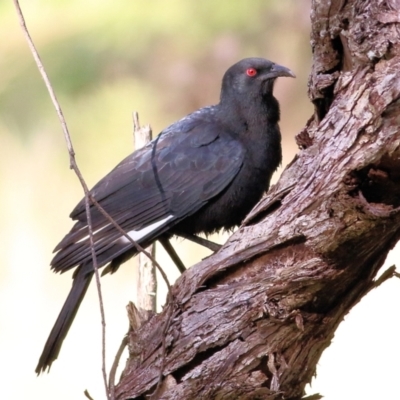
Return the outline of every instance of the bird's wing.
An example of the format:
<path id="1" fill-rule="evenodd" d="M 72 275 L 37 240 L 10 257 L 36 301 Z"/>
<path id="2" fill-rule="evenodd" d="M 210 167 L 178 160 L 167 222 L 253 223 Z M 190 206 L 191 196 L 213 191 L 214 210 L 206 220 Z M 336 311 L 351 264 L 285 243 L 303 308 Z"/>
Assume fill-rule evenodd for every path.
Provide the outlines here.
<path id="1" fill-rule="evenodd" d="M 91 193 L 101 205 L 125 231 L 137 242 L 148 244 L 172 226 L 198 210 L 227 186 L 237 174 L 242 164 L 244 155 L 242 145 L 230 136 L 214 119 L 192 116 L 173 125 L 145 147 L 135 152 L 126 158 L 113 170 L 93 187 Z M 84 198 L 71 213 L 71 217 L 78 221 L 56 248 L 57 253 L 52 262 L 52 268 L 58 271 L 64 271 L 81 264 L 90 262 L 91 258 Z M 99 268 L 132 248 L 132 244 L 92 205 L 91 212 L 95 247 Z"/>

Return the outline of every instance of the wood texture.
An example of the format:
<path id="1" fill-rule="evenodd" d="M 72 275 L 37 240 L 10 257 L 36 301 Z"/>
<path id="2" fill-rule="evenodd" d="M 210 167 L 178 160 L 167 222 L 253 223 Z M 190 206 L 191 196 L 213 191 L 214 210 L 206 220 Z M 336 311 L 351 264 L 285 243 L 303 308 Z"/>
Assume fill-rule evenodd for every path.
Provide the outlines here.
<path id="1" fill-rule="evenodd" d="M 139 253 L 137 257 L 138 259 L 138 279 L 137 283 L 136 306 L 140 310 L 155 312 L 156 310 L 157 294 L 157 289 L 156 268 L 145 254 Z M 137 112 L 133 112 L 134 142 L 134 146 L 135 150 L 142 148 L 152 140 L 152 131 L 150 125 L 140 126 L 139 117 Z M 147 251 L 155 258 L 155 244 L 148 246 Z"/>
<path id="2" fill-rule="evenodd" d="M 315 113 L 297 139 L 302 149 L 285 171 L 278 182 L 254 209 L 243 225 L 217 254 L 190 268 L 173 287 L 173 296 L 161 314 L 154 317 L 130 336 L 130 357 L 116 390 L 117 399 L 142 399 L 153 392 L 153 399 L 297 399 L 303 397 L 305 385 L 310 382 L 321 354 L 329 344 L 337 327 L 347 312 L 376 285 L 374 278 L 389 251 L 400 238 L 400 100 L 399 1 L 314 0 L 311 13 L 312 27 L 311 42 L 314 54 L 314 62 L 310 76 L 309 95 L 315 106 Z M 155 394 L 162 365 L 164 380 Z"/>

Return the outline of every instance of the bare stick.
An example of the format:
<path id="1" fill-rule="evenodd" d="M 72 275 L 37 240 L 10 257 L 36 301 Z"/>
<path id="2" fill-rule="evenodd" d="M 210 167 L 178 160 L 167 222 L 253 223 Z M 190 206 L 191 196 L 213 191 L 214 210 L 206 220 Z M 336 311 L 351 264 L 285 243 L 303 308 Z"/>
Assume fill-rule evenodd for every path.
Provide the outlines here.
<path id="1" fill-rule="evenodd" d="M 129 240 L 138 251 L 145 254 L 159 270 L 168 288 L 168 299 L 173 302 L 171 286 L 164 271 L 151 254 L 146 251 L 127 234 L 105 210 L 100 205 L 90 193 L 86 183 L 76 163 L 75 154 L 68 128 L 61 108 L 39 55 L 28 31 L 22 11 L 19 4 L 18 0 L 13 0 L 22 29 L 34 59 L 48 91 L 61 123 L 70 159 L 70 168 L 74 170 L 83 188 L 85 195 L 85 208 L 88 226 L 93 266 L 96 279 L 97 293 L 98 291 L 102 328 L 102 374 L 108 400 L 114 399 L 114 395 L 110 396 L 109 388 L 107 382 L 105 353 L 106 343 L 105 316 L 100 281 L 94 244 L 90 208 L 90 202 L 97 207 L 106 219 L 110 221 L 121 234 Z M 168 316 L 164 329 L 166 331 L 169 327 L 171 315 Z M 157 387 L 161 383 L 163 366 L 160 371 L 160 381 Z M 163 365 L 165 360 L 165 346 L 164 344 L 163 361 Z M 171 306 L 173 310 L 173 304 Z"/>
<path id="2" fill-rule="evenodd" d="M 146 249 L 152 257 L 150 258 L 140 250 L 138 257 L 138 274 L 137 295 L 137 309 L 142 310 L 156 312 L 156 295 L 157 285 L 155 269 L 155 243 Z M 144 146 L 151 140 L 152 132 L 149 125 L 140 127 L 138 112 L 133 112 L 133 119 L 134 147 L 136 150 Z M 128 342 L 128 334 L 123 338 L 119 347 L 109 374 L 109 389 L 113 399 L 115 396 L 115 378 L 120 359 Z M 169 291 L 170 287 L 168 280 L 165 278 Z M 131 329 L 138 329 L 138 327 L 133 328 L 134 324 L 131 323 Z M 125 233 L 126 237 L 132 239 Z M 158 265 L 159 270 L 163 270 Z M 132 305 L 136 310 L 136 307 Z"/>
<path id="3" fill-rule="evenodd" d="M 396 267 L 397 266 L 393 265 L 384 271 L 380 277 L 372 282 L 370 286 L 369 291 L 378 287 L 383 283 L 390 279 L 394 277 L 400 278 L 400 273 L 396 271 Z"/>
<path id="4" fill-rule="evenodd" d="M 138 271 L 137 294 L 136 296 L 137 300 L 137 306 L 139 310 L 143 310 L 156 312 L 156 299 L 157 292 L 156 269 L 154 265 L 143 253 L 139 253 L 138 258 Z M 152 140 L 152 131 L 150 125 L 140 126 L 138 112 L 133 112 L 133 124 L 134 146 L 135 150 L 136 150 L 144 146 Z M 155 244 L 153 244 L 146 249 L 155 258 Z"/>
<path id="5" fill-rule="evenodd" d="M 34 59 L 48 91 L 61 123 L 70 158 L 70 168 L 74 170 L 83 188 L 85 195 L 85 203 L 86 215 L 88 224 L 89 236 L 93 264 L 96 280 L 97 289 L 99 300 L 102 329 L 102 373 L 106 391 L 107 398 L 110 399 L 107 382 L 105 355 L 106 340 L 105 336 L 105 316 L 102 296 L 100 279 L 98 271 L 97 261 L 94 246 L 89 197 L 89 191 L 87 186 L 79 169 L 75 159 L 75 154 L 66 121 L 61 108 L 42 62 L 27 28 L 23 14 L 20 6 L 18 0 L 14 0 L 14 4 L 16 9 L 20 24 Z"/>
<path id="6" fill-rule="evenodd" d="M 125 348 L 128 344 L 129 340 L 129 336 L 131 333 L 136 334 L 139 329 L 148 318 L 148 316 L 144 316 L 132 302 L 129 302 L 127 306 L 127 311 L 129 322 L 129 327 L 127 333 L 123 338 L 120 345 L 114 360 L 109 376 L 109 386 L 111 394 L 115 396 L 115 377 L 119 362 Z M 135 351 L 136 356 L 139 357 L 142 351 L 140 344 L 138 344 L 137 348 L 134 350 L 131 347 L 130 352 L 130 356 L 132 356 L 133 351 Z"/>
<path id="7" fill-rule="evenodd" d="M 88 390 L 85 390 L 84 393 L 85 397 L 86 397 L 90 400 L 94 400 L 89 393 Z"/>
<path id="8" fill-rule="evenodd" d="M 109 388 L 112 399 L 115 399 L 115 378 L 120 359 L 122 355 L 124 350 L 128 343 L 128 334 L 123 337 L 123 338 L 119 347 L 109 374 Z"/>

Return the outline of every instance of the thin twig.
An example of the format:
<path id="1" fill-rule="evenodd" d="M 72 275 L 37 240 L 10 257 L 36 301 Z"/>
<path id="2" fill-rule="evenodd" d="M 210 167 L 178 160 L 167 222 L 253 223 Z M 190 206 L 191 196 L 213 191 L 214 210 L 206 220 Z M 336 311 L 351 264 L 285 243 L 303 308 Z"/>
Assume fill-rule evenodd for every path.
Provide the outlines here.
<path id="1" fill-rule="evenodd" d="M 167 302 L 170 301 L 170 312 L 166 320 L 163 331 L 162 356 L 162 365 L 160 369 L 160 378 L 157 386 L 156 391 L 161 384 L 166 355 L 165 337 L 170 325 L 172 314 L 174 307 L 171 286 L 166 274 L 153 256 L 131 238 L 120 226 L 103 208 L 91 194 L 77 164 L 70 134 L 61 108 L 37 50 L 27 28 L 23 14 L 18 0 L 13 0 L 22 29 L 34 59 L 47 89 L 60 121 L 66 142 L 70 160 L 70 168 L 73 169 L 80 182 L 85 194 L 85 208 L 88 226 L 92 259 L 95 276 L 100 308 L 102 328 L 102 374 L 108 400 L 113 400 L 110 396 L 109 388 L 107 382 L 105 353 L 106 343 L 106 329 L 105 317 L 100 278 L 98 271 L 97 261 L 94 244 L 90 207 L 90 202 L 97 207 L 102 214 L 123 236 L 127 238 L 136 249 L 146 255 L 158 269 L 168 288 L 168 297 Z"/>
<path id="2" fill-rule="evenodd" d="M 89 192 L 89 198 L 93 205 L 95 205 L 100 212 L 128 241 L 135 247 L 138 252 L 141 252 L 147 256 L 157 268 L 162 276 L 167 286 L 169 295 L 172 296 L 171 287 L 168 279 L 166 274 L 160 265 L 152 255 L 147 251 L 138 243 L 131 238 L 121 227 L 104 209 Z"/>
<path id="3" fill-rule="evenodd" d="M 87 389 L 84 391 L 85 398 L 86 397 L 90 400 L 94 400 L 89 393 Z"/>
<path id="4" fill-rule="evenodd" d="M 110 370 L 109 377 L 109 388 L 111 395 L 111 396 L 114 400 L 115 397 L 115 378 L 120 359 L 122 355 L 124 350 L 128 343 L 128 334 L 126 334 L 123 338 L 117 352 L 112 366 Z"/>
<path id="5" fill-rule="evenodd" d="M 388 280 L 394 277 L 400 278 L 400 273 L 396 271 L 396 267 L 397 266 L 393 265 L 386 270 L 385 270 L 379 278 L 371 283 L 370 287 L 368 291 L 370 291 L 378 287 L 383 283 Z"/>
<path id="6" fill-rule="evenodd" d="M 304 397 L 300 400 L 320 400 L 324 397 L 318 393 L 314 394 L 306 397 Z"/>
<path id="7" fill-rule="evenodd" d="M 167 315 L 163 330 L 162 349 L 162 363 L 160 369 L 159 380 L 156 387 L 155 393 L 157 392 L 162 382 L 163 371 L 164 369 L 166 357 L 166 334 L 169 328 L 172 319 L 172 315 L 174 308 L 174 299 L 172 293 L 171 286 L 168 279 L 166 274 L 160 265 L 153 256 L 140 245 L 129 236 L 127 232 L 123 230 L 119 224 L 111 217 L 90 193 L 88 193 L 89 198 L 93 205 L 97 207 L 101 214 L 135 247 L 137 251 L 142 253 L 148 257 L 156 268 L 158 269 L 162 277 L 166 284 L 168 292 L 167 301 L 170 307 L 168 316 Z M 112 389 L 111 394 L 111 399 L 114 400 L 115 396 L 115 384 L 114 379 L 109 387 L 113 388 Z"/>
<path id="8" fill-rule="evenodd" d="M 70 168 L 74 170 L 83 188 L 85 195 L 85 203 L 86 215 L 88 224 L 89 236 L 93 266 L 96 279 L 96 283 L 99 300 L 102 329 L 102 371 L 103 379 L 106 391 L 107 397 L 110 400 L 107 382 L 105 354 L 106 341 L 105 336 L 105 325 L 106 327 L 104 308 L 101 289 L 100 277 L 98 271 L 97 261 L 94 246 L 89 197 L 89 190 L 79 169 L 75 159 L 75 154 L 72 143 L 70 134 L 60 105 L 58 101 L 50 81 L 37 50 L 27 28 L 23 14 L 18 0 L 13 0 L 22 29 L 34 59 L 45 84 L 60 121 L 66 142 L 70 159 Z"/>

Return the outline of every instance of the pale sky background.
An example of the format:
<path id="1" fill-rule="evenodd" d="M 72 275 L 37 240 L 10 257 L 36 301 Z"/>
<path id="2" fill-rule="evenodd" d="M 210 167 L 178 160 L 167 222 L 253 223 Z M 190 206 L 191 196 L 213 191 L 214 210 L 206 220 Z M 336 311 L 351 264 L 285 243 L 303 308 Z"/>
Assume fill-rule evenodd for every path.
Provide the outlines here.
<path id="1" fill-rule="evenodd" d="M 263 56 L 291 68 L 298 75 L 296 80 L 280 79 L 274 92 L 281 104 L 284 160 L 283 166 L 290 162 L 297 151 L 294 139 L 311 114 L 312 108 L 307 97 L 307 81 L 311 60 L 309 41 L 309 0 L 261 0 L 213 1 L 175 0 L 161 1 L 26 0 L 21 2 L 29 28 L 49 73 L 69 124 L 80 167 L 90 187 L 132 150 L 131 111 L 138 110 L 143 123 L 151 123 L 156 133 L 182 116 L 202 106 L 217 102 L 222 74 L 233 63 L 246 56 Z M 70 228 L 69 213 L 83 195 L 76 177 L 69 169 L 67 152 L 59 123 L 21 32 L 11 0 L 0 2 L 0 191 L 0 233 L 3 265 L 0 271 L 0 374 L 2 383 L 1 398 L 9 400 L 30 399 L 85 399 L 83 392 L 86 388 L 95 400 L 105 399 L 101 370 L 101 329 L 97 294 L 92 283 L 59 356 L 50 373 L 37 378 L 34 372 L 42 347 L 71 286 L 71 274 L 55 275 L 49 269 L 53 248 Z M 327 400 L 351 400 L 400 399 L 399 379 L 400 375 L 400 280 L 393 279 L 371 293 L 351 311 L 339 328 L 331 345 L 322 356 L 310 393 L 321 392 Z M 125 309 L 127 302 L 135 299 L 136 263 L 132 260 L 121 268 L 116 275 L 102 279 L 107 325 L 107 364 L 109 368 L 128 325 Z M 187 265 L 192 265 L 209 253 L 191 243 L 179 241 L 175 247 Z M 173 282 L 179 274 L 161 250 L 158 257 Z M 399 248 L 390 253 L 384 268 L 399 262 Z M 165 290 L 161 289 L 160 302 L 165 298 Z M 227 238 L 222 236 L 215 239 L 222 242 Z"/>

